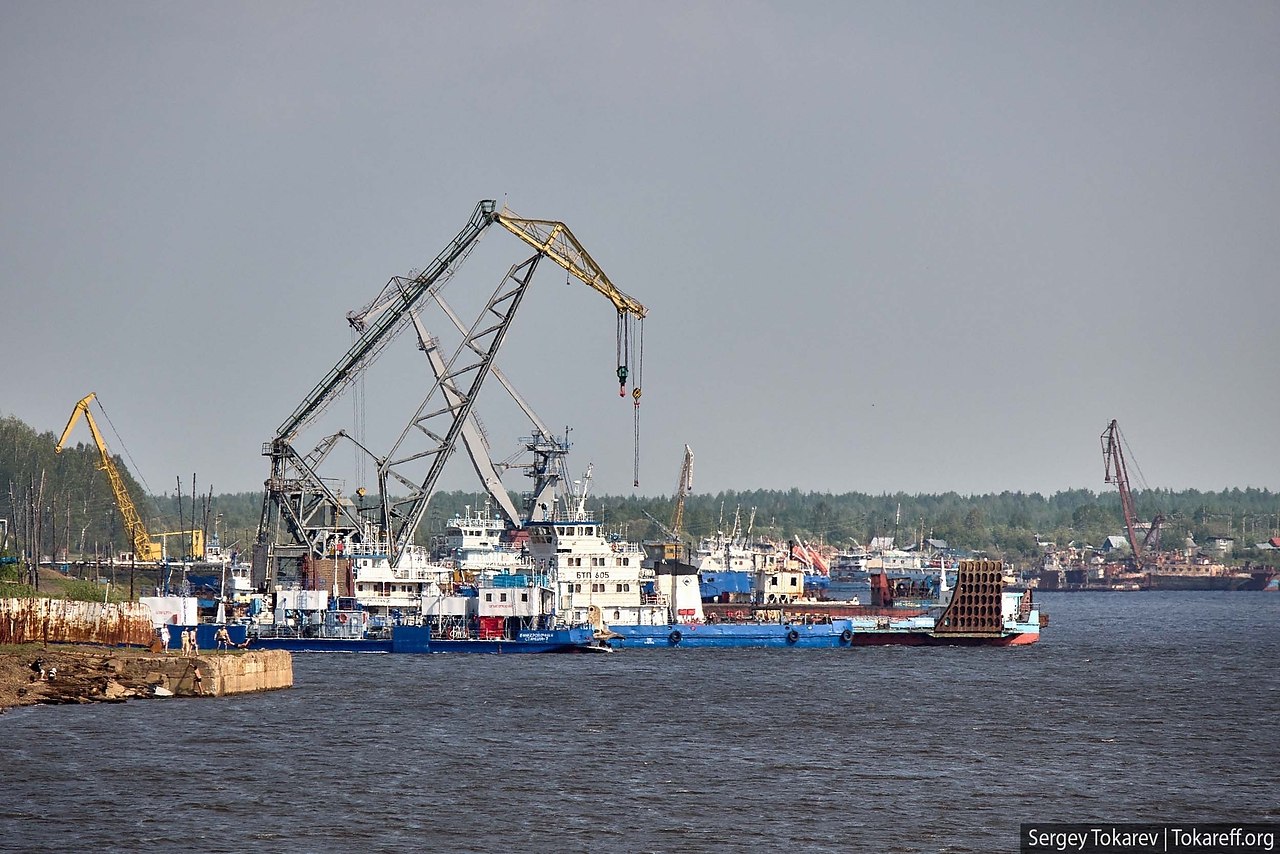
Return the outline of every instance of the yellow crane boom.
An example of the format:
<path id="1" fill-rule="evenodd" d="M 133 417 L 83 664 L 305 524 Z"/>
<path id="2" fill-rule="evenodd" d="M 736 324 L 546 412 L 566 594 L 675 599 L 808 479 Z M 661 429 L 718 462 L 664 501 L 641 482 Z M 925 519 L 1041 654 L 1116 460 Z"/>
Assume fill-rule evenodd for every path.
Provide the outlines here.
<path id="1" fill-rule="evenodd" d="M 568 272 L 609 299 L 620 314 L 630 314 L 642 319 L 648 314 L 645 306 L 616 287 L 572 233 L 565 223 L 558 221 L 522 218 L 505 209 L 493 216 L 496 221 L 523 241 L 562 267 Z"/>
<path id="2" fill-rule="evenodd" d="M 101 458 L 100 468 L 106 473 L 122 516 L 127 531 L 132 541 L 136 559 L 140 561 L 155 561 L 160 559 L 162 550 L 159 544 L 153 543 L 129 494 L 123 479 L 110 454 L 90 410 L 89 405 L 96 397 L 95 393 L 91 393 L 77 403 L 55 448 L 56 454 L 61 452 L 73 428 L 81 416 L 85 418 Z"/>
<path id="3" fill-rule="evenodd" d="M 692 482 L 694 455 L 687 443 L 684 448 L 684 457 L 676 493 L 676 500 L 672 518 L 671 529 L 678 541 L 683 539 L 683 522 L 686 496 L 692 491 Z"/>

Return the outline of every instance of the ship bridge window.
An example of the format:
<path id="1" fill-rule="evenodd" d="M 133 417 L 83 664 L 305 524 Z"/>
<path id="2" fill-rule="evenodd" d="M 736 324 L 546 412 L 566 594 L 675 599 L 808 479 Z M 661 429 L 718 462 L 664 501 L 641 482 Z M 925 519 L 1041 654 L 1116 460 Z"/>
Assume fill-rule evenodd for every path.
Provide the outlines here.
<path id="1" fill-rule="evenodd" d="M 776 576 L 770 578 L 770 586 L 774 587 L 778 586 L 778 580 Z"/>
<path id="2" fill-rule="evenodd" d="M 528 602 L 528 593 L 524 591 L 521 595 L 521 601 L 524 602 Z"/>
<path id="3" fill-rule="evenodd" d="M 502 602 L 506 602 L 507 600 L 507 593 L 503 591 L 500 595 L 500 601 Z"/>
<path id="4" fill-rule="evenodd" d="M 578 593 L 582 593 L 582 584 L 576 582 L 573 586 L 573 592 Z"/>
<path id="5" fill-rule="evenodd" d="M 794 576 L 792 576 L 790 580 L 793 587 L 797 586 L 798 579 Z"/>
<path id="6" fill-rule="evenodd" d="M 587 535 L 591 536 L 595 536 L 595 527 L 589 527 L 585 529 Z"/>
<path id="7" fill-rule="evenodd" d="M 485 601 L 488 602 L 492 602 L 493 600 L 493 594 L 491 593 L 486 593 L 485 596 Z"/>

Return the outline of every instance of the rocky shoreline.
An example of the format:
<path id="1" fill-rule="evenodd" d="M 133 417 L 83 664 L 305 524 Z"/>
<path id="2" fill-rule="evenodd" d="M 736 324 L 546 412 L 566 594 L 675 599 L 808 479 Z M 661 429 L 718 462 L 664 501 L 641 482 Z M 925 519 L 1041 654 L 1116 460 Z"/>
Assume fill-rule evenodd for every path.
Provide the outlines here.
<path id="1" fill-rule="evenodd" d="M 17 706 L 121 702 L 131 699 L 178 696 L 214 696 L 291 687 L 292 683 L 292 660 L 288 653 L 274 651 L 222 652 L 187 658 L 173 652 L 154 653 L 144 648 L 28 644 L 19 646 L 0 647 L 0 712 Z"/>

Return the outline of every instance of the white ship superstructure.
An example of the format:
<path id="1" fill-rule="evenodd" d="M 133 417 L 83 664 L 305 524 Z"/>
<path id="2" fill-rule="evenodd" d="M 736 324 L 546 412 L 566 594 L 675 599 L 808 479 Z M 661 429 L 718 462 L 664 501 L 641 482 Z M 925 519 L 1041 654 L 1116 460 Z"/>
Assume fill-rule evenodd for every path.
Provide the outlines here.
<path id="1" fill-rule="evenodd" d="M 406 617 L 423 613 L 424 603 L 436 601 L 448 594 L 452 589 L 453 567 L 432 562 L 428 548 L 416 545 L 406 546 L 399 566 L 393 568 L 390 562 L 390 554 L 386 546 L 375 541 L 352 544 L 345 549 L 345 556 L 349 557 L 355 598 L 360 607 L 371 615 L 381 617 Z"/>
<path id="2" fill-rule="evenodd" d="M 637 545 L 618 538 L 606 537 L 602 527 L 589 512 L 578 512 L 568 519 L 533 522 L 528 525 L 530 553 L 536 570 L 554 580 L 557 611 L 572 624 L 596 622 L 652 625 L 668 622 L 671 618 L 671 592 L 658 589 L 654 570 L 644 566 L 644 550 Z"/>
<path id="3" fill-rule="evenodd" d="M 486 574 L 532 572 L 532 564 L 526 548 L 512 541 L 510 531 L 502 518 L 493 514 L 487 502 L 483 511 L 473 513 L 471 507 L 467 506 L 464 513 L 453 517 L 448 523 L 438 555 L 461 571 L 463 578 L 477 577 Z"/>

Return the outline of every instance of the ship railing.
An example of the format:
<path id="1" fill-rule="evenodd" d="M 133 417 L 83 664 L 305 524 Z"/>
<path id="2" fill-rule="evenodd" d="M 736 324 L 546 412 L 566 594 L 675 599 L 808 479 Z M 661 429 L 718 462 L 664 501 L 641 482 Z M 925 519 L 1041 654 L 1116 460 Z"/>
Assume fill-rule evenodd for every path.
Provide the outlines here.
<path id="1" fill-rule="evenodd" d="M 298 637 L 298 630 L 296 626 L 291 625 L 259 624 L 256 628 L 255 636 L 263 638 L 294 638 Z"/>

